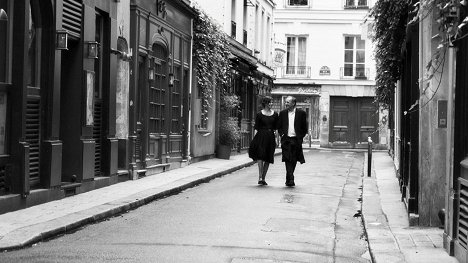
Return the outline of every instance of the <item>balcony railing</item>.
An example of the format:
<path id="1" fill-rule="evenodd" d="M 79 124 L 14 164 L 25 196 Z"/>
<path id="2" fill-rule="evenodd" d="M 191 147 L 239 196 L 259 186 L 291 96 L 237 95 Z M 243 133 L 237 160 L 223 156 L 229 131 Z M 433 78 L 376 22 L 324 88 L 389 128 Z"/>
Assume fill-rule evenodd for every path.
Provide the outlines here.
<path id="1" fill-rule="evenodd" d="M 369 74 L 370 70 L 369 68 L 356 67 L 350 68 L 352 67 L 341 67 L 340 70 L 340 75 L 341 79 L 348 79 L 352 78 L 357 79 L 363 79 L 365 80 L 369 78 Z"/>
<path id="2" fill-rule="evenodd" d="M 344 8 L 347 9 L 368 9 L 369 7 L 369 0 L 343 0 L 344 2 Z"/>
<path id="3" fill-rule="evenodd" d="M 236 22 L 232 21 L 231 22 L 231 37 L 235 39 L 236 39 Z"/>
<path id="4" fill-rule="evenodd" d="M 285 67 L 278 67 L 274 68 L 276 78 L 286 78 L 295 77 L 306 78 L 310 78 L 311 74 L 311 70 L 310 66 L 287 66 Z"/>

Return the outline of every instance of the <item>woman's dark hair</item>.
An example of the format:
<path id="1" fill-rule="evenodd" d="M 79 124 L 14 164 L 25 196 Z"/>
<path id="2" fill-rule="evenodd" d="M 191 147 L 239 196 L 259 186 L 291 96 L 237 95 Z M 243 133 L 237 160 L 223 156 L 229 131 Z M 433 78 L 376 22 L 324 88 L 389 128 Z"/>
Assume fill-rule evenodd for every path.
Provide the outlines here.
<path id="1" fill-rule="evenodd" d="M 261 104 L 263 108 L 268 104 L 271 102 L 272 102 L 272 97 L 268 96 L 266 96 L 262 98 Z"/>

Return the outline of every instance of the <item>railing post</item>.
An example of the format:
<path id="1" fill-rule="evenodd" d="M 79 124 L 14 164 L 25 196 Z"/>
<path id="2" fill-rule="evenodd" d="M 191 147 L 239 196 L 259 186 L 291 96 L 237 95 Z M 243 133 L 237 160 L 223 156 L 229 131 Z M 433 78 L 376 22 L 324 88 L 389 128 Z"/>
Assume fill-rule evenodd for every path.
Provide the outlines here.
<path id="1" fill-rule="evenodd" d="M 371 137 L 368 137 L 368 177 L 371 177 L 371 172 L 373 171 L 371 171 L 372 155 L 372 141 Z"/>

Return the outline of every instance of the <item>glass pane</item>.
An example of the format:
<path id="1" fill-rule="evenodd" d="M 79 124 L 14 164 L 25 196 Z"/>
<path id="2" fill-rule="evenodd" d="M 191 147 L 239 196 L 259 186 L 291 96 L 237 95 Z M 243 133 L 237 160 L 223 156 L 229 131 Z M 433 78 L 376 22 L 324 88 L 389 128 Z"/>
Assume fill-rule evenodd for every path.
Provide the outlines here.
<path id="1" fill-rule="evenodd" d="M 365 61 L 365 51 L 356 51 L 356 62 L 359 63 L 364 63 Z"/>
<path id="2" fill-rule="evenodd" d="M 365 49 L 365 40 L 361 40 L 359 36 L 357 37 L 356 38 L 356 45 L 357 47 L 355 48 L 360 49 Z"/>
<path id="3" fill-rule="evenodd" d="M 306 38 L 304 37 L 299 37 L 298 40 L 298 66 L 306 66 Z"/>
<path id="4" fill-rule="evenodd" d="M 0 21 L 0 82 L 6 82 L 6 76 L 7 54 L 7 39 L 8 35 L 7 31 L 8 27 L 8 21 Z M 5 0 L 0 0 L 0 8 L 6 11 L 8 11 L 7 5 L 7 1 Z"/>
<path id="5" fill-rule="evenodd" d="M 140 20 L 139 37 L 140 41 L 139 44 L 145 46 L 146 46 L 146 19 L 142 17 L 141 16 L 139 22 Z"/>
<path id="6" fill-rule="evenodd" d="M 353 65 L 351 64 L 345 64 L 344 67 L 344 76 L 353 76 Z"/>
<path id="7" fill-rule="evenodd" d="M 352 63 L 353 61 L 353 51 L 351 50 L 346 50 L 345 53 L 344 62 L 347 63 L 345 62 Z"/>
<path id="8" fill-rule="evenodd" d="M 302 6 L 306 6 L 308 4 L 308 0 L 289 0 L 289 5 Z"/>
<path id="9" fill-rule="evenodd" d="M 174 42 L 174 59 L 175 59 L 180 61 L 181 57 L 181 52 L 180 54 L 181 50 L 180 45 L 181 44 L 180 37 L 176 36 L 175 35 Z"/>
<path id="10" fill-rule="evenodd" d="M 358 0 L 358 6 L 367 6 L 367 0 Z"/>
<path id="11" fill-rule="evenodd" d="M 190 50 L 190 43 L 186 41 L 182 42 L 184 43 L 184 48 L 183 46 L 184 54 L 184 61 L 185 63 L 189 63 L 190 56 L 189 58 Z"/>
<path id="12" fill-rule="evenodd" d="M 6 144 L 5 139 L 6 141 L 6 123 L 7 103 L 7 96 L 5 92 L 1 92 L 0 95 L 0 154 L 5 154 L 7 153 L 5 145 Z"/>
<path id="13" fill-rule="evenodd" d="M 354 49 L 354 37 L 345 37 L 345 49 Z"/>
<path id="14" fill-rule="evenodd" d="M 291 37 L 288 37 L 287 40 L 287 65 L 290 66 L 295 66 L 295 38 Z"/>
<path id="15" fill-rule="evenodd" d="M 29 11 L 29 20 L 28 27 L 29 29 L 27 41 L 28 41 L 28 62 L 26 66 L 26 70 L 27 84 L 31 86 L 35 86 L 36 76 L 36 55 L 37 50 L 36 42 L 37 44 L 36 37 L 37 30 L 36 32 L 36 26 L 33 20 L 33 16 L 31 11 L 32 7 L 31 5 Z"/>
<path id="16" fill-rule="evenodd" d="M 356 64 L 356 77 L 365 77 L 365 71 L 364 64 Z"/>
<path id="17" fill-rule="evenodd" d="M 346 6 L 354 6 L 355 4 L 354 5 L 355 1 L 353 0 L 346 0 Z"/>

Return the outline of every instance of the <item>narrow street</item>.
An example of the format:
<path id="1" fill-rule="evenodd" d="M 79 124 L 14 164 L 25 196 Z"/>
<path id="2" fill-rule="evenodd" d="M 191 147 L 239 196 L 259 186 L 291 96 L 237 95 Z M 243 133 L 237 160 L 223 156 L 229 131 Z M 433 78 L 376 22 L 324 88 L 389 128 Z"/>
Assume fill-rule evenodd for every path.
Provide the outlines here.
<path id="1" fill-rule="evenodd" d="M 257 186 L 257 165 L 245 168 L 169 197 L 161 199 L 124 214 L 99 223 L 87 226 L 75 232 L 23 249 L 0 254 L 0 262 L 206 262 L 371 262 L 360 215 L 362 187 L 363 154 L 358 152 L 315 150 L 305 150 L 306 164 L 296 166 L 296 188 L 284 187 L 284 166 L 279 155 L 271 166 L 266 179 L 268 186 Z"/>

